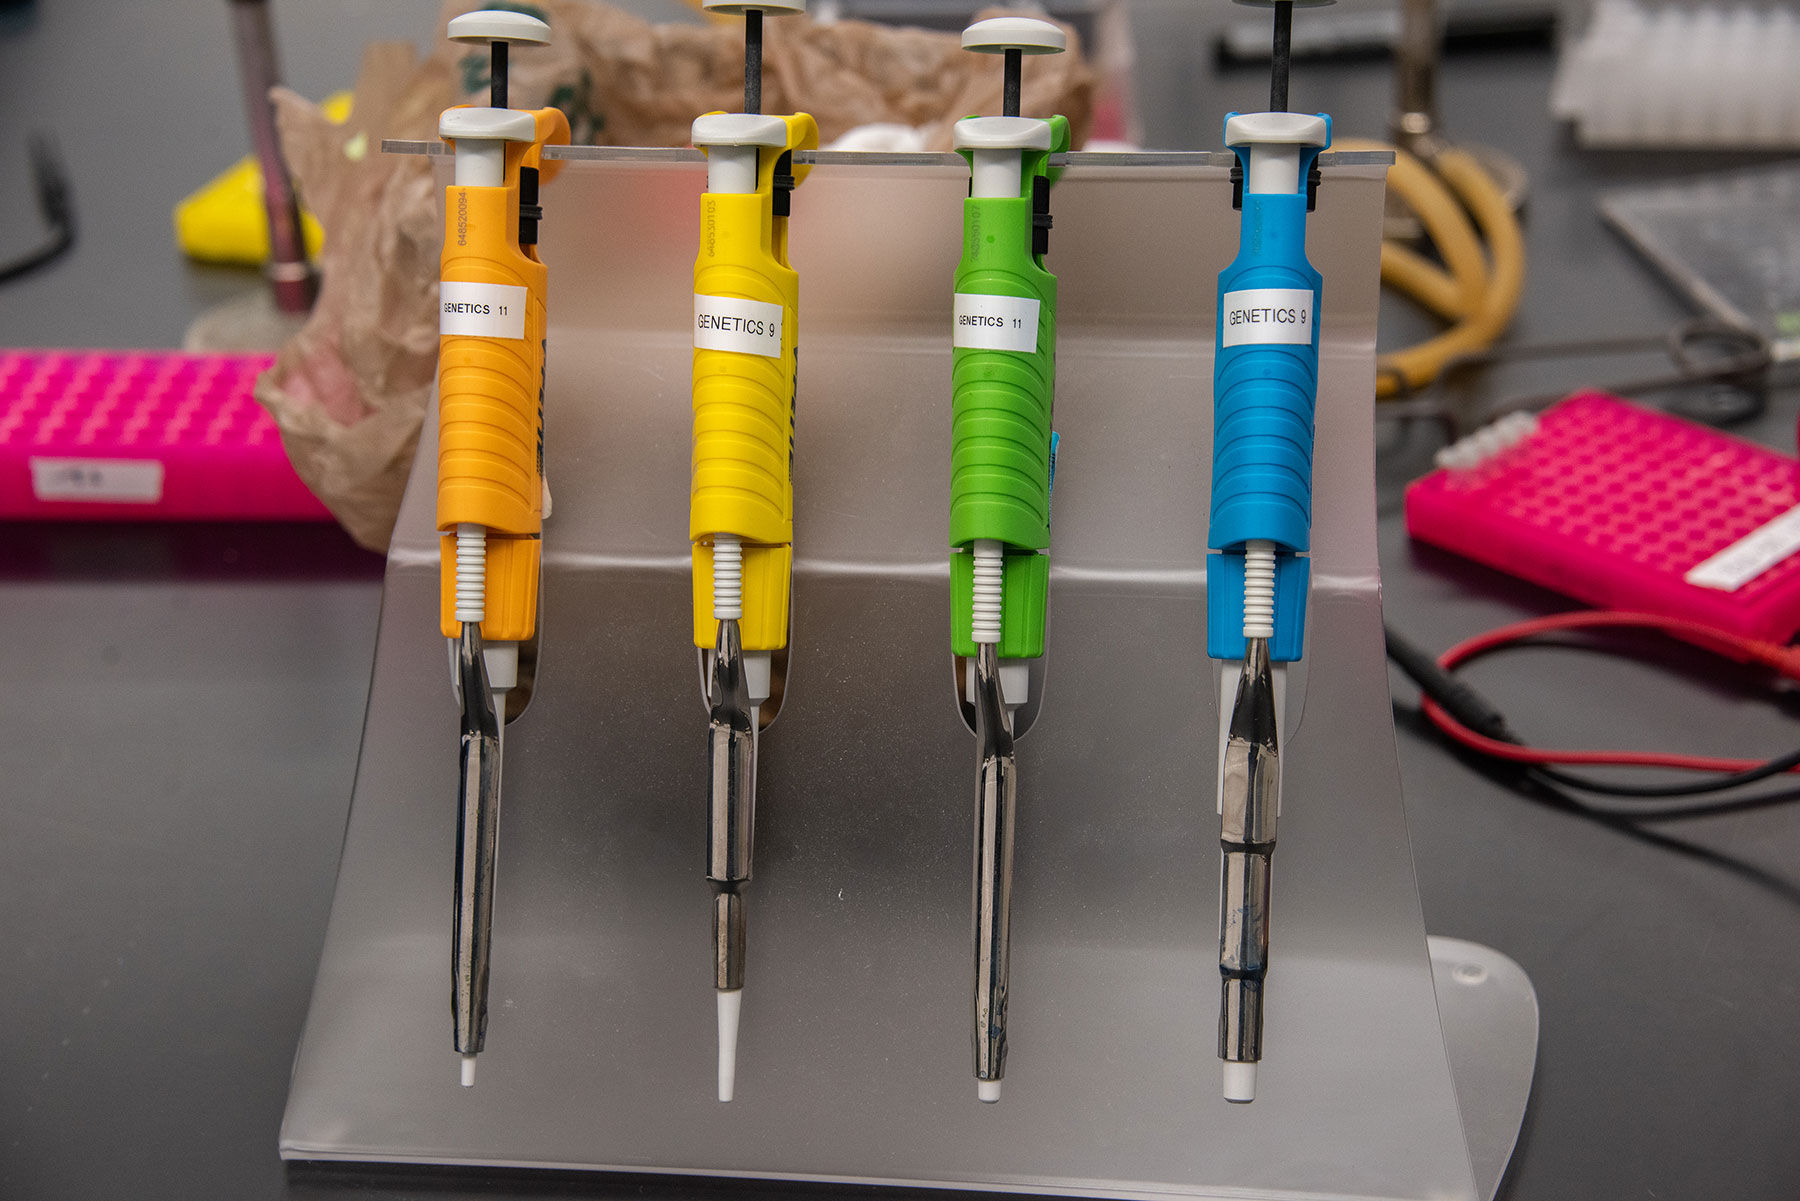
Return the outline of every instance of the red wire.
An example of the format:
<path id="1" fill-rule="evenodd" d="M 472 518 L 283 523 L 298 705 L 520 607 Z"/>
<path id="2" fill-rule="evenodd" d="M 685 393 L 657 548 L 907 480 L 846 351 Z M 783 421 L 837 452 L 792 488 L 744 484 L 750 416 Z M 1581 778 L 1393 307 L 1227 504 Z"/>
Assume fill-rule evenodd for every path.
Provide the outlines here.
<path id="1" fill-rule="evenodd" d="M 1438 664 L 1448 672 L 1477 657 L 1532 637 L 1559 631 L 1601 628 L 1650 628 L 1683 639 L 1736 661 L 1763 663 L 1791 677 L 1800 679 L 1800 652 L 1769 642 L 1740 636 L 1682 618 L 1618 611 L 1597 610 L 1572 612 L 1518 622 L 1481 634 L 1455 645 L 1439 657 Z M 1742 772 L 1761 766 L 1762 761 L 1656 752 L 1577 750 L 1561 750 L 1517 745 L 1492 739 L 1466 727 L 1428 697 L 1421 700 L 1422 713 L 1446 736 L 1484 755 L 1533 765 L 1619 766 L 1676 769 L 1720 773 Z M 1800 772 L 1799 764 L 1789 771 Z"/>

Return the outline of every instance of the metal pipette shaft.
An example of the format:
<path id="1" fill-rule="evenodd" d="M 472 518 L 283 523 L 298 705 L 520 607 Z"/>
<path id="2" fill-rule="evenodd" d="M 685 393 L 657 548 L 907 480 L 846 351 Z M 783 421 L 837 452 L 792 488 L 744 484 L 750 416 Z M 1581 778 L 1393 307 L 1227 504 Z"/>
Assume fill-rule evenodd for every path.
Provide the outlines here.
<path id="1" fill-rule="evenodd" d="M 974 1041 L 975 1074 L 979 1082 L 997 1084 L 1004 1077 L 1009 963 L 1010 912 L 1016 808 L 1016 765 L 1011 717 L 1002 692 L 997 649 L 993 643 L 981 643 L 976 657 L 974 702 L 977 746 L 977 796 L 974 856 L 974 928 L 975 940 Z M 983 1091 L 983 1099 L 997 1099 L 997 1091 Z"/>
<path id="2" fill-rule="evenodd" d="M 489 683 L 479 622 L 464 621 L 458 647 L 458 676 L 462 707 L 461 771 L 456 855 L 453 945 L 453 1004 L 455 1049 L 469 1061 L 483 1049 L 486 1025 L 492 914 L 499 816 L 502 724 Z"/>
<path id="3" fill-rule="evenodd" d="M 746 947 L 746 916 L 742 888 L 750 882 L 754 826 L 756 719 L 749 699 L 738 620 L 720 619 L 709 690 L 710 715 L 708 737 L 710 771 L 708 879 L 714 889 L 715 989 L 732 992 L 743 988 Z"/>
<path id="4" fill-rule="evenodd" d="M 736 1041 L 747 953 L 747 917 L 745 891 L 752 874 L 758 708 L 751 700 L 738 619 L 720 617 L 708 685 L 709 831 L 707 878 L 713 889 L 714 984 L 718 1010 L 718 1100 L 731 1101 L 735 1092 Z"/>
<path id="5" fill-rule="evenodd" d="M 1232 709 L 1223 766 L 1221 847 L 1223 855 L 1220 938 L 1221 999 L 1218 1055 L 1229 1064 L 1256 1064 L 1262 1054 L 1263 990 L 1268 958 L 1270 877 L 1279 801 L 1279 721 L 1267 638 L 1250 638 Z M 1250 1095 L 1231 1095 L 1245 1090 L 1228 1090 L 1228 1100 L 1248 1101 Z"/>

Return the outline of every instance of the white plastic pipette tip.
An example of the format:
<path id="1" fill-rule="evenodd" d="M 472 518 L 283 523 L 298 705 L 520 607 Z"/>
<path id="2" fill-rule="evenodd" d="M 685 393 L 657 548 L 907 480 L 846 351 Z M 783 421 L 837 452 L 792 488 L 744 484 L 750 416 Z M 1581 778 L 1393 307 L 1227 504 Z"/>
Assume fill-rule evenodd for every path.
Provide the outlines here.
<path id="1" fill-rule="evenodd" d="M 1003 1080 L 978 1080 L 978 1097 L 981 1102 L 989 1104 L 997 1103 L 1001 1097 Z"/>
<path id="2" fill-rule="evenodd" d="M 477 1056 L 472 1054 L 466 1054 L 461 1057 L 461 1085 L 466 1088 L 474 1086 Z"/>
<path id="3" fill-rule="evenodd" d="M 1253 1062 L 1243 1062 L 1223 1061 L 1223 1095 L 1225 1100 L 1237 1104 L 1253 1102 L 1256 1094 L 1257 1064 Z"/>
<path id="4" fill-rule="evenodd" d="M 717 991 L 718 1045 L 718 1101 L 731 1102 L 734 1097 L 737 1042 L 741 1008 L 742 990 Z"/>

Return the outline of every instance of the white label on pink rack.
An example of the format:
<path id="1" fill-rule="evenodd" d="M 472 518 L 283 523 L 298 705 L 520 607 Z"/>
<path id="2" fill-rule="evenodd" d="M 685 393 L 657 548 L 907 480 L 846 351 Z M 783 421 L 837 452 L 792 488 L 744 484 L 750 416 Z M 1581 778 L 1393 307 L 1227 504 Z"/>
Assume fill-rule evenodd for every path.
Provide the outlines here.
<path id="1" fill-rule="evenodd" d="M 34 498 L 41 502 L 100 502 L 154 504 L 162 499 L 165 466 L 154 460 L 90 459 L 33 457 L 29 459 Z"/>
<path id="2" fill-rule="evenodd" d="M 1800 505 L 1786 511 L 1689 570 L 1683 578 L 1691 585 L 1730 592 L 1735 591 L 1800 550 Z"/>
<path id="3" fill-rule="evenodd" d="M 440 334 L 447 336 L 477 336 L 516 340 L 525 338 L 525 323 L 528 289 L 522 286 L 444 280 L 440 282 Z"/>

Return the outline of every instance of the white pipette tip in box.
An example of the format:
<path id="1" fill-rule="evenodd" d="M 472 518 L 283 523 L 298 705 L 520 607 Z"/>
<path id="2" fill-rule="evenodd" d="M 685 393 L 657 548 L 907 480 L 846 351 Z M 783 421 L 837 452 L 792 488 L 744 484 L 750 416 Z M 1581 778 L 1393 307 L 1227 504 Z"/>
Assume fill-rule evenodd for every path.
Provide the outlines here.
<path id="1" fill-rule="evenodd" d="M 997 1103 L 1001 1097 L 1003 1080 L 997 1079 L 993 1080 L 978 1080 L 978 1099 L 983 1103 L 990 1104 Z"/>
<path id="2" fill-rule="evenodd" d="M 461 1056 L 461 1085 L 465 1088 L 472 1087 L 475 1081 L 475 1076 L 477 1059 L 476 1055 L 469 1054 Z"/>
<path id="3" fill-rule="evenodd" d="M 1243 1062 L 1223 1061 L 1223 1096 L 1226 1101 L 1236 1104 L 1244 1104 L 1254 1101 L 1256 1093 L 1257 1066 L 1256 1062 Z"/>
<path id="4" fill-rule="evenodd" d="M 737 1043 L 741 1009 L 742 990 L 717 991 L 718 1049 L 718 1101 L 731 1102 L 734 1096 Z"/>

